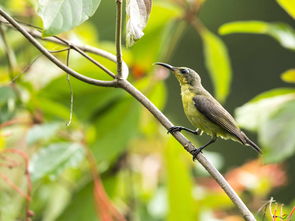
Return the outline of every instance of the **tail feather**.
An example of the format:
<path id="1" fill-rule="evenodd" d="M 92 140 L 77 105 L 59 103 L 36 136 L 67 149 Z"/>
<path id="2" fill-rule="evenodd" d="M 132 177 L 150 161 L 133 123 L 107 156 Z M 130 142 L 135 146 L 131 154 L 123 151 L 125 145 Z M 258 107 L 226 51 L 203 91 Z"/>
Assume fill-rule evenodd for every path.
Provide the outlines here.
<path id="1" fill-rule="evenodd" d="M 253 148 L 256 152 L 260 154 L 262 153 L 261 148 L 257 145 L 251 140 L 242 132 L 241 133 L 243 134 L 244 142 L 243 142 L 244 144 L 249 146 Z"/>

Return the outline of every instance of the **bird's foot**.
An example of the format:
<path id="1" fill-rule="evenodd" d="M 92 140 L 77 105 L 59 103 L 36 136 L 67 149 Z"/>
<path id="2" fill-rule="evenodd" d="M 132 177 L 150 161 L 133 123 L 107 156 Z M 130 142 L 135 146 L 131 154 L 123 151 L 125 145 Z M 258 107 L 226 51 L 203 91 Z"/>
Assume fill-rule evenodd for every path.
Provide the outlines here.
<path id="1" fill-rule="evenodd" d="M 181 126 L 174 126 L 170 128 L 169 128 L 167 132 L 167 134 L 177 132 L 179 132 L 185 128 Z"/>
<path id="2" fill-rule="evenodd" d="M 190 153 L 191 153 L 193 157 L 193 161 L 195 161 L 197 157 L 198 154 L 201 153 L 203 152 L 201 151 L 205 148 L 203 147 L 199 147 L 201 148 L 197 148 L 191 151 Z"/>
<path id="3" fill-rule="evenodd" d="M 192 133 L 196 135 L 200 135 L 201 133 L 202 132 L 198 129 L 196 130 L 192 130 L 188 128 L 181 126 L 174 126 L 170 128 L 169 128 L 167 132 L 168 133 L 180 132 L 180 131 L 184 130 L 188 132 Z"/>

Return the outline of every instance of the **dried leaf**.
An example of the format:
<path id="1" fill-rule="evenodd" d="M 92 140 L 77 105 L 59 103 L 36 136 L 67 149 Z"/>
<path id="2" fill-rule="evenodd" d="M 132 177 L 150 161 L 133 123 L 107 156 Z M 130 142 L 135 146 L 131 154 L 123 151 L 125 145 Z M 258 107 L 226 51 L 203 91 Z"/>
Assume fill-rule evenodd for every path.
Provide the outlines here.
<path id="1" fill-rule="evenodd" d="M 127 3 L 126 8 L 126 12 L 128 17 L 127 22 L 127 31 L 126 42 L 128 47 L 132 46 L 134 43 L 144 35 L 143 30 L 145 27 L 147 23 L 151 10 L 152 1 L 150 0 L 128 0 Z"/>

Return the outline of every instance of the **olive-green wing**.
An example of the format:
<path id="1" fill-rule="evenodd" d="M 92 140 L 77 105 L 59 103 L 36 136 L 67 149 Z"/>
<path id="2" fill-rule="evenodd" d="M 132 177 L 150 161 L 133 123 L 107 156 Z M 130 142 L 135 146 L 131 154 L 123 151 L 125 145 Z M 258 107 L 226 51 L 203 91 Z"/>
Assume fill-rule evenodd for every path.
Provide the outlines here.
<path id="1" fill-rule="evenodd" d="M 205 116 L 212 122 L 218 125 L 229 133 L 233 135 L 239 139 L 242 143 L 246 143 L 245 142 L 243 135 L 242 135 L 240 130 L 236 125 L 235 121 L 231 115 L 212 97 L 207 97 L 202 95 L 198 95 L 193 98 L 193 99 L 195 106 L 199 112 L 200 112 Z"/>

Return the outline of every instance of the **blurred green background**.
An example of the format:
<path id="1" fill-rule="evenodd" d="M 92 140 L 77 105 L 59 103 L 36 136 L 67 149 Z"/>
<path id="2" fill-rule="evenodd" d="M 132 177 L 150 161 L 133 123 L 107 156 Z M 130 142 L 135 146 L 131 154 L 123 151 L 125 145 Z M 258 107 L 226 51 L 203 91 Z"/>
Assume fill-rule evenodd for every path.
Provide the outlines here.
<path id="1" fill-rule="evenodd" d="M 166 132 L 150 114 L 125 92 L 115 88 L 99 88 L 87 85 L 71 78 L 74 94 L 73 120 L 70 126 L 66 127 L 70 114 L 70 91 L 65 76 L 43 57 L 37 57 L 38 53 L 17 32 L 3 26 L 7 38 L 16 58 L 15 70 L 9 71 L 5 47 L 1 40 L 0 63 L 0 148 L 1 152 L 0 187 L 0 220 L 22 220 L 28 210 L 28 201 L 11 182 L 25 192 L 29 186 L 23 173 L 26 167 L 22 162 L 24 157 L 9 149 L 21 150 L 30 160 L 29 174 L 32 181 L 32 197 L 30 208 L 34 213 L 33 220 L 103 220 L 103 215 L 111 215 L 116 220 L 120 220 L 110 205 L 114 206 L 129 220 L 242 220 L 238 212 L 226 196 L 215 184 L 197 162 L 192 164 L 191 157 Z M 283 213 L 288 214 L 294 206 L 295 162 L 295 142 L 294 73 L 289 75 L 292 80 L 282 81 L 281 74 L 289 69 L 294 69 L 295 27 L 294 20 L 276 1 L 264 0 L 246 0 L 166 1 L 153 1 L 152 12 L 144 36 L 130 48 L 123 48 L 123 56 L 130 69 L 129 80 L 163 111 L 174 124 L 193 128 L 185 117 L 182 107 L 178 82 L 172 75 L 151 65 L 157 61 L 167 62 L 175 66 L 188 66 L 200 74 L 203 86 L 218 97 L 229 112 L 237 115 L 242 128 L 252 128 L 246 119 L 267 118 L 263 121 L 257 120 L 257 127 L 245 132 L 265 150 L 261 159 L 249 148 L 233 142 L 219 139 L 203 153 L 227 178 L 252 211 L 258 211 L 271 196 L 278 202 L 277 207 L 284 204 Z M 88 21 L 72 30 L 61 34 L 63 38 L 97 47 L 115 53 L 115 2 L 102 0 L 96 12 Z M 253 21 L 278 22 L 290 25 L 287 29 L 275 27 L 273 32 L 282 33 L 281 41 L 290 41 L 293 46 L 285 47 L 268 34 L 251 34 L 232 30 L 222 34 L 222 26 L 231 21 Z M 0 4 L 19 20 L 41 26 L 43 21 L 34 13 L 39 4 L 35 1 L 0 0 Z M 108 80 L 105 74 L 76 53 L 71 51 L 70 67 L 88 76 Z M 282 103 L 271 100 L 272 106 L 255 107 L 248 113 L 246 108 L 237 110 L 258 95 L 275 88 L 290 88 L 290 92 L 275 92 L 267 98 L 281 99 Z M 182 17 L 193 11 L 195 18 L 202 22 L 202 29 L 189 24 Z M 186 134 L 197 146 L 207 141 L 208 136 L 197 137 Z M 115 72 L 116 68 L 114 64 L 96 55 L 91 55 Z M 42 43 L 52 51 L 64 48 L 47 42 Z M 214 47 L 206 29 L 219 39 Z M 97 183 L 101 178 L 108 196 L 104 196 L 104 191 Z M 231 71 L 223 70 L 222 64 L 230 62 Z M 271 219 L 269 215 L 264 219 L 263 212 L 257 215 L 257 220 Z M 228 77 L 228 82 L 214 71 L 220 71 Z M 65 61 L 66 53 L 57 53 L 57 57 Z M 280 117 L 282 125 L 276 126 L 276 117 Z M 266 128 L 270 133 L 264 132 L 265 125 L 275 126 Z M 273 141 L 284 141 L 281 146 Z M 274 139 L 265 141 L 267 135 Z M 36 62 L 27 68 L 36 57 Z M 212 56 L 205 53 L 208 49 Z M 129 31 L 124 27 L 124 34 Z"/>

